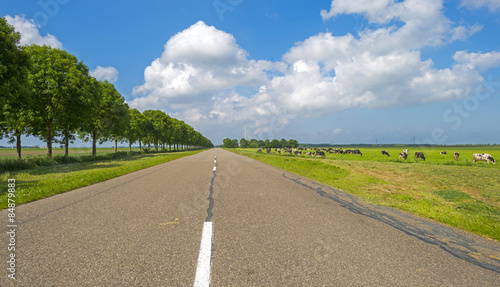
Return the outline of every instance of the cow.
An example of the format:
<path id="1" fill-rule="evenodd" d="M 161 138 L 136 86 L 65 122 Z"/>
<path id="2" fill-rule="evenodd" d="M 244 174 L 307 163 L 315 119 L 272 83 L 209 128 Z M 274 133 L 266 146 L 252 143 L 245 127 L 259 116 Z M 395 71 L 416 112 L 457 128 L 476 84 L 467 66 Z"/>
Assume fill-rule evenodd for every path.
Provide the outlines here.
<path id="1" fill-rule="evenodd" d="M 421 158 L 422 159 L 425 161 L 425 157 L 423 152 L 415 152 L 415 159 Z"/>
<path id="2" fill-rule="evenodd" d="M 294 151 L 294 155 L 300 155 L 303 153 L 300 151 L 296 151 L 298 150 Z"/>
<path id="3" fill-rule="evenodd" d="M 409 153 L 409 149 L 405 149 L 402 151 L 408 155 Z"/>
<path id="4" fill-rule="evenodd" d="M 399 155 L 399 159 L 405 159 L 406 161 L 407 157 L 408 154 L 404 152 L 401 152 Z"/>
<path id="5" fill-rule="evenodd" d="M 490 161 L 494 164 L 496 164 L 496 162 L 490 154 L 480 153 L 482 154 L 473 154 L 473 162 L 481 161 L 485 161 L 486 164 L 486 161 L 489 165 Z"/>
<path id="6" fill-rule="evenodd" d="M 455 152 L 454 155 L 455 160 L 458 161 L 459 157 L 459 153 L 457 152 Z"/>
<path id="7" fill-rule="evenodd" d="M 385 150 L 382 150 L 381 153 L 382 156 L 389 156 L 390 157 L 389 153 Z"/>
<path id="8" fill-rule="evenodd" d="M 326 157 L 324 156 L 326 156 L 324 152 L 322 151 L 317 150 L 316 152 L 316 156 Z"/>
<path id="9" fill-rule="evenodd" d="M 445 151 L 439 153 L 442 155 L 446 155 L 448 153 Z"/>
<path id="10" fill-rule="evenodd" d="M 257 151 L 258 153 L 263 151 L 262 150 L 260 147 Z"/>
<path id="11" fill-rule="evenodd" d="M 362 155 L 362 154 L 359 149 L 349 149 L 351 150 L 346 150 L 345 153 L 356 154 Z"/>

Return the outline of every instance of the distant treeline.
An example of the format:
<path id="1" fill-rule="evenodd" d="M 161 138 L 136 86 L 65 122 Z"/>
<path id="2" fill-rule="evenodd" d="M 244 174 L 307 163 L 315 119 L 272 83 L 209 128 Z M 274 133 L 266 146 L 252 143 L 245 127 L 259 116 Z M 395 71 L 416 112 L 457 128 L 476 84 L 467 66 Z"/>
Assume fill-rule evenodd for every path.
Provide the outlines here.
<path id="1" fill-rule="evenodd" d="M 279 140 L 275 139 L 271 140 L 267 139 L 265 140 L 259 140 L 255 139 L 247 140 L 243 138 L 238 142 L 237 138 L 233 140 L 227 138 L 223 140 L 223 146 L 226 148 L 239 148 L 237 147 L 244 148 L 282 148 L 286 147 L 295 148 L 299 147 L 298 141 L 293 139 L 288 140 L 284 139 Z"/>
<path id="2" fill-rule="evenodd" d="M 167 145 L 212 147 L 212 142 L 188 125 L 158 110 L 148 110 L 141 113 L 135 109 L 130 109 L 123 97 L 112 84 L 106 81 L 99 81 L 90 75 L 88 67 L 74 56 L 65 51 L 47 46 L 30 45 L 20 46 L 20 35 L 4 18 L 0 18 L 0 138 L 9 138 L 9 143 L 16 143 L 18 157 L 21 158 L 21 135 L 31 135 L 46 141 L 48 159 L 52 157 L 52 146 L 54 142 L 65 145 L 67 157 L 69 143 L 76 139 L 76 136 L 85 141 L 91 141 L 93 146 L 92 156 L 96 156 L 96 142 L 115 141 L 115 153 L 118 142 L 128 142 L 130 147 L 133 143 L 152 145 L 157 149 Z"/>
<path id="3" fill-rule="evenodd" d="M 445 145 L 441 145 L 419 144 L 329 144 L 325 143 L 321 144 L 309 144 L 305 143 L 303 144 L 299 144 L 299 147 L 464 147 L 487 146 L 492 146 L 490 147 L 500 146 L 499 144 L 467 144 Z"/>

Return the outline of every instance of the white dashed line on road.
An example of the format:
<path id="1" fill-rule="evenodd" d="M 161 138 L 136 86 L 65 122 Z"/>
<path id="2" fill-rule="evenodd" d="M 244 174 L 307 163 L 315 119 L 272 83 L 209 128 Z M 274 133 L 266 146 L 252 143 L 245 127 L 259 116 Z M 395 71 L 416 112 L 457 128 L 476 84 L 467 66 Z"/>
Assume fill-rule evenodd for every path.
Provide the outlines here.
<path id="1" fill-rule="evenodd" d="M 212 240 L 213 224 L 211 221 L 204 222 L 200 247 L 194 286 L 197 287 L 206 287 L 210 286 L 211 259 L 212 244 Z M 215 178 L 215 174 L 217 163 L 217 155 L 215 155 L 213 171 Z M 206 219 L 210 221 L 211 215 Z M 208 208 L 211 209 L 211 207 Z"/>
<path id="2" fill-rule="evenodd" d="M 211 264 L 212 230 L 212 222 L 205 222 L 203 229 L 201 243 L 198 260 L 195 281 L 194 286 L 197 287 L 210 286 L 210 274 Z"/>

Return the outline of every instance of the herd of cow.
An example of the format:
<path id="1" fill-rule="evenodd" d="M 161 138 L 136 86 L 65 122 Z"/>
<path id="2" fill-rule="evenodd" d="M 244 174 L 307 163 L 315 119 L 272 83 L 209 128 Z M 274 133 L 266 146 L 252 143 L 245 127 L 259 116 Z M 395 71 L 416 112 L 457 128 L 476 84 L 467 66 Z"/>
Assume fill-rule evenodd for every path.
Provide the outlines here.
<path id="1" fill-rule="evenodd" d="M 324 153 L 346 154 L 363 155 L 359 149 L 352 149 L 344 150 L 341 148 L 337 149 L 329 148 L 299 148 L 295 149 L 287 148 L 279 149 L 281 148 L 275 148 L 273 153 L 272 148 L 265 148 L 266 152 L 269 154 L 281 154 L 287 153 L 293 155 L 299 155 L 306 154 L 309 156 L 325 157 L 327 155 Z M 490 154 L 482 153 L 474 153 L 473 156 L 473 162 L 484 161 L 488 163 L 488 165 L 491 161 L 494 165 L 496 162 Z M 406 160 L 409 154 L 409 150 L 404 148 L 403 152 L 399 153 L 399 159 L 403 159 Z M 425 156 L 423 152 L 415 152 L 415 159 L 421 159 L 425 161 Z M 382 150 L 380 155 L 390 157 L 388 151 Z M 454 158 L 457 162 L 460 155 L 457 151 L 454 154 Z M 263 149 L 259 148 L 256 152 L 263 152 Z M 447 154 L 447 152 L 445 151 L 439 154 Z"/>

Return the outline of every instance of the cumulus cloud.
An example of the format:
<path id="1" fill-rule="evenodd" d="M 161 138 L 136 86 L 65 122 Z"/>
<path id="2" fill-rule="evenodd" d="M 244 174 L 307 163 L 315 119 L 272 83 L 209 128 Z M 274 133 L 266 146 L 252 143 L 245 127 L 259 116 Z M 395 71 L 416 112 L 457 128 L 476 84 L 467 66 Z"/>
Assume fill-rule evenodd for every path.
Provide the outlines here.
<path id="1" fill-rule="evenodd" d="M 111 83 L 115 83 L 118 79 L 118 75 L 119 73 L 117 69 L 113 67 L 105 67 L 97 66 L 94 70 L 90 71 L 90 74 L 98 80 L 102 81 L 106 80 Z"/>
<path id="2" fill-rule="evenodd" d="M 468 53 L 465 51 L 459 51 L 455 53 L 453 58 L 456 62 L 462 66 L 466 67 L 470 69 L 476 69 L 480 71 L 485 71 L 491 68 L 494 68 L 500 66 L 500 52 L 495 51 L 487 53 Z"/>
<path id="3" fill-rule="evenodd" d="M 362 14 L 366 15 L 367 19 L 373 22 L 382 23 L 386 22 L 390 20 L 394 17 L 389 9 L 391 4 L 394 4 L 394 0 L 360 0 L 356 1 L 344 0 L 334 0 L 332 2 L 330 11 L 324 10 L 321 11 L 321 15 L 323 20 L 327 20 L 339 15 L 344 14 Z"/>
<path id="4" fill-rule="evenodd" d="M 209 125 L 244 126 L 271 139 L 295 118 L 320 116 L 357 108 L 380 109 L 390 107 L 402 107 L 465 98 L 483 79 L 480 73 L 488 69 L 500 66 L 499 52 L 479 53 L 455 52 L 453 66 L 441 69 L 436 68 L 432 59 L 423 59 L 420 50 L 426 47 L 437 47 L 446 45 L 454 41 L 464 40 L 481 30 L 481 25 L 457 26 L 443 14 L 443 1 L 427 0 L 407 0 L 403 1 L 383 0 L 372 1 L 358 0 L 333 0 L 330 10 L 320 12 L 323 19 L 328 20 L 342 14 L 362 14 L 369 20 L 379 24 L 377 29 L 368 28 L 358 33 L 335 36 L 331 33 L 320 33 L 297 43 L 284 54 L 281 62 L 273 62 L 252 60 L 246 51 L 236 44 L 236 40 L 232 35 L 207 25 L 200 21 L 169 39 L 162 55 L 145 70 L 145 83 L 135 88 L 133 93 L 138 97 L 131 102 L 131 106 L 143 109 L 163 105 L 175 109 L 178 116 L 194 124 Z M 240 93 L 237 87 L 251 87 L 256 91 L 250 94 Z M 336 129 L 333 134 L 341 133 L 342 129 Z"/>
<path id="5" fill-rule="evenodd" d="M 487 7 L 490 11 L 494 12 L 500 9 L 500 0 L 461 0 L 460 6 L 462 7 L 466 7 L 470 9 L 479 9 L 483 7 Z"/>
<path id="6" fill-rule="evenodd" d="M 39 26 L 36 25 L 33 20 L 26 19 L 24 15 L 16 15 L 12 17 L 8 14 L 5 18 L 7 22 L 15 28 L 15 30 L 21 34 L 20 44 L 23 45 L 37 44 L 38 45 L 47 45 L 56 48 L 62 49 L 63 47 L 62 42 L 58 41 L 56 37 L 48 33 L 46 36 L 41 36 L 39 32 Z"/>
<path id="7" fill-rule="evenodd" d="M 160 57 L 154 60 L 150 66 L 146 68 L 144 73 L 145 81 L 143 85 L 135 87 L 133 91 L 133 95 L 146 95 L 146 97 L 134 100 L 131 104 L 137 106 L 144 106 L 157 101 L 174 105 L 179 108 L 191 106 L 207 99 L 222 90 L 231 89 L 238 86 L 250 86 L 257 87 L 267 82 L 268 78 L 266 71 L 280 69 L 279 65 L 266 61 L 257 61 L 248 59 L 248 53 L 236 44 L 236 40 L 232 35 L 200 21 L 170 38 L 164 47 L 164 51 Z"/>

